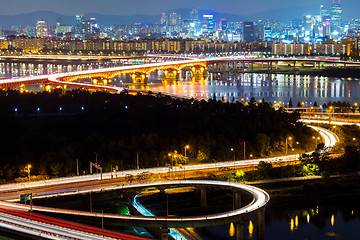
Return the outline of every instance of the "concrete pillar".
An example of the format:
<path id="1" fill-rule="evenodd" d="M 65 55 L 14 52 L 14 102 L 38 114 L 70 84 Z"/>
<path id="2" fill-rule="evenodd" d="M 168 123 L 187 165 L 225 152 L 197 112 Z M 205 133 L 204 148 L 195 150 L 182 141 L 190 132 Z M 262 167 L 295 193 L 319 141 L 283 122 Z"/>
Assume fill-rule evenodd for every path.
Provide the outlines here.
<path id="1" fill-rule="evenodd" d="M 243 224 L 241 223 L 235 223 L 235 236 L 236 240 L 243 240 Z"/>
<path id="2" fill-rule="evenodd" d="M 206 208 L 207 204 L 206 195 L 206 190 L 207 189 L 203 188 L 201 190 L 201 207 Z"/>
<path id="3" fill-rule="evenodd" d="M 272 73 L 273 69 L 273 64 L 274 63 L 270 62 L 270 70 Z"/>
<path id="4" fill-rule="evenodd" d="M 237 209 L 241 208 L 241 192 L 234 192 L 234 208 Z"/>
<path id="5" fill-rule="evenodd" d="M 169 238 L 169 229 L 167 228 L 162 228 L 160 229 L 161 233 L 161 235 L 160 233 L 161 237 L 160 239 L 163 240 L 168 240 Z"/>
<path id="6" fill-rule="evenodd" d="M 253 71 L 253 67 L 254 63 L 252 61 L 251 63 L 251 71 Z"/>
<path id="7" fill-rule="evenodd" d="M 294 66 L 293 64 L 294 68 L 294 71 L 296 71 L 296 61 L 294 61 Z"/>
<path id="8" fill-rule="evenodd" d="M 265 238 L 265 208 L 260 209 L 262 210 L 258 210 L 257 215 L 257 232 L 258 240 L 264 240 Z"/>

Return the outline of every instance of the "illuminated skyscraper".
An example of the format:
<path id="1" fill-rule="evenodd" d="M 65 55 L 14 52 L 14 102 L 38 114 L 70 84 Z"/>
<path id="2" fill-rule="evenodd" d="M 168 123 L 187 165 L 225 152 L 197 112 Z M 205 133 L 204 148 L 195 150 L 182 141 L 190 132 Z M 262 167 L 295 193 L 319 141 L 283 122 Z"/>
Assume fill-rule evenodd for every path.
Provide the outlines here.
<path id="1" fill-rule="evenodd" d="M 329 16 L 329 12 L 328 11 L 324 6 L 325 5 L 321 5 L 320 8 L 320 16 L 321 18 L 325 16 Z"/>
<path id="2" fill-rule="evenodd" d="M 215 25 L 214 16 L 212 15 L 203 15 L 204 21 L 205 22 L 207 27 L 206 26 L 207 33 L 211 33 L 215 32 Z"/>
<path id="3" fill-rule="evenodd" d="M 181 15 L 177 13 L 174 12 L 169 14 L 170 24 L 172 26 L 181 25 Z"/>
<path id="4" fill-rule="evenodd" d="M 48 35 L 48 25 L 46 21 L 42 20 L 41 20 L 36 23 L 36 37 L 43 38 L 47 37 Z"/>
<path id="5" fill-rule="evenodd" d="M 244 41 L 253 42 L 255 41 L 255 31 L 254 22 L 244 22 L 243 27 Z"/>
<path id="6" fill-rule="evenodd" d="M 162 12 L 161 23 L 163 25 L 169 25 L 169 19 L 168 14 L 164 12 L 163 14 Z"/>
<path id="7" fill-rule="evenodd" d="M 330 37 L 331 29 L 330 27 L 331 23 L 331 17 L 329 16 L 323 16 L 322 21 L 322 36 L 326 38 L 329 38 Z"/>
<path id="8" fill-rule="evenodd" d="M 76 17 L 76 21 L 75 32 L 78 33 L 82 33 L 82 23 L 84 22 L 85 18 L 85 17 L 82 13 L 81 15 L 77 15 Z"/>
<path id="9" fill-rule="evenodd" d="M 192 10 L 191 8 L 190 15 L 190 20 L 193 22 L 197 22 L 199 19 L 198 13 L 198 9 L 194 8 Z"/>
<path id="10" fill-rule="evenodd" d="M 226 31 L 226 30 L 228 27 L 228 22 L 225 18 L 221 18 L 220 23 L 220 27 L 222 31 Z"/>
<path id="11" fill-rule="evenodd" d="M 340 28 L 342 25 L 342 14 L 343 10 L 340 4 L 340 2 L 339 0 L 336 4 L 334 0 L 333 3 L 331 10 L 331 25 L 336 29 Z"/>

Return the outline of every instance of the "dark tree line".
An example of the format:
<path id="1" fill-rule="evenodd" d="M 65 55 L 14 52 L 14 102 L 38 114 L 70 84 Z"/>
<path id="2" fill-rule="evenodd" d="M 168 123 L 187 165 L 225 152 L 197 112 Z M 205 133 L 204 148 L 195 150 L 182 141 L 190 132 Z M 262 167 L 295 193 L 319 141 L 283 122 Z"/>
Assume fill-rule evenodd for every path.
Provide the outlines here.
<path id="1" fill-rule="evenodd" d="M 293 140 L 289 144 L 289 150 L 298 141 L 302 150 L 307 150 L 313 146 L 311 131 L 298 121 L 299 113 L 288 114 L 281 109 L 276 111 L 270 104 L 265 102 L 257 104 L 254 100 L 247 104 L 239 102 L 229 103 L 213 100 L 206 101 L 179 99 L 174 99 L 166 96 L 116 94 L 75 90 L 67 91 L 57 90 L 51 93 L 46 92 L 36 93 L 21 93 L 17 91 L 0 91 L 0 122 L 1 126 L 0 139 L 0 179 L 11 180 L 18 177 L 26 177 L 26 164 L 32 164 L 31 175 L 64 176 L 76 174 L 76 158 L 79 162 L 80 173 L 89 172 L 89 161 L 95 161 L 95 155 L 105 171 L 110 171 L 111 167 L 117 166 L 119 170 L 135 168 L 137 153 L 141 168 L 160 166 L 170 163 L 168 153 L 177 150 L 181 155 L 188 144 L 187 157 L 192 161 L 208 162 L 233 160 L 230 148 L 236 149 L 236 159 L 241 159 L 244 141 L 246 144 L 246 151 L 255 157 L 266 156 L 284 152 L 286 137 L 291 136 Z"/>

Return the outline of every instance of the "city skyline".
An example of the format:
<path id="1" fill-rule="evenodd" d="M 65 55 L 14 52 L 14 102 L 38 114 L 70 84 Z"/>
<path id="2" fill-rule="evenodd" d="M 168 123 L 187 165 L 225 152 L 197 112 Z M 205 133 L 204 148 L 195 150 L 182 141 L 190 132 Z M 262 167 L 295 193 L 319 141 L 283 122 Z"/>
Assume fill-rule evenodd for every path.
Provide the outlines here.
<path id="1" fill-rule="evenodd" d="M 130 16 L 135 15 L 157 15 L 162 12 L 171 11 L 178 8 L 193 8 L 206 9 L 223 13 L 235 14 L 243 16 L 246 16 L 263 12 L 274 11 L 281 9 L 298 8 L 305 8 L 317 10 L 319 5 L 332 5 L 332 0 L 307 0 L 296 2 L 292 2 L 281 0 L 268 1 L 266 0 L 261 0 L 254 2 L 250 2 L 231 0 L 226 0 L 221 2 L 212 0 L 206 1 L 205 0 L 193 1 L 185 0 L 180 2 L 160 0 L 150 1 L 141 0 L 130 2 L 125 2 L 122 0 L 103 0 L 100 8 L 98 1 L 92 0 L 80 0 L 72 1 L 68 0 L 58 1 L 34 0 L 30 1 L 22 0 L 13 0 L 10 2 L 3 2 L 0 11 L 0 15 L 12 15 L 28 13 L 41 10 L 54 11 L 66 15 L 75 15 L 83 13 L 98 13 L 102 14 Z M 357 13 L 356 9 L 360 6 L 360 2 L 355 0 L 345 0 L 340 2 L 344 10 L 344 18 L 348 19 L 357 17 Z M 313 14 L 311 12 L 303 14 Z M 138 6 L 142 6 L 140 9 Z"/>

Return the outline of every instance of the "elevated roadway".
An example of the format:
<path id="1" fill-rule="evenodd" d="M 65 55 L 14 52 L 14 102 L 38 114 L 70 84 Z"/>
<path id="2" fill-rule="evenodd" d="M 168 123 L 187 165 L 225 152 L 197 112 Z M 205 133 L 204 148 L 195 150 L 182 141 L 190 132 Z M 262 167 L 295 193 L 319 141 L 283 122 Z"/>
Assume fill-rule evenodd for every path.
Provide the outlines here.
<path id="1" fill-rule="evenodd" d="M 38 239 L 61 239 L 84 240 L 118 239 L 125 240 L 147 240 L 148 238 L 115 232 L 101 229 L 76 223 L 58 219 L 42 215 L 32 212 L 15 210 L 8 208 L 0 208 L 0 228 L 7 232 L 19 234 L 20 232 L 23 237 Z"/>
<path id="2" fill-rule="evenodd" d="M 11 184 L 6 184 L 0 185 L 0 200 L 12 201 L 14 202 L 19 200 L 19 193 L 16 191 L 28 191 L 32 189 L 45 189 L 44 191 L 47 192 L 46 189 L 55 188 L 55 186 L 60 186 L 64 188 L 68 185 L 68 191 L 70 187 L 73 190 L 65 192 L 68 195 L 73 194 L 77 194 L 77 188 L 76 184 L 84 184 L 91 181 L 110 180 L 114 178 L 114 182 L 118 178 L 123 178 L 130 175 L 135 176 L 145 173 L 152 174 L 164 174 L 168 173 L 170 169 L 167 167 L 161 167 L 157 168 L 132 170 L 109 173 L 97 174 L 80 176 L 68 178 L 60 178 L 49 180 Z M 186 171 L 207 170 L 216 169 L 226 167 L 230 168 L 237 167 L 248 167 L 255 166 L 262 161 L 273 163 L 284 163 L 298 160 L 299 156 L 298 154 L 292 155 L 278 157 L 257 159 L 234 161 L 215 163 L 191 165 L 186 165 L 185 168 L 173 167 L 172 171 L 182 172 Z M 338 141 L 338 137 L 332 132 L 326 129 L 315 126 L 309 126 L 311 127 L 320 133 L 324 141 L 325 147 L 330 148 L 334 146 Z M 61 195 L 61 189 L 57 188 L 52 191 L 58 192 L 57 194 Z M 83 185 L 80 187 L 91 187 L 91 183 L 90 185 Z"/>
<path id="3" fill-rule="evenodd" d="M 126 226 L 162 227 L 172 227 L 176 228 L 183 227 L 207 226 L 217 224 L 226 223 L 238 219 L 261 209 L 266 205 L 270 198 L 266 192 L 258 188 L 252 186 L 234 182 L 222 181 L 198 180 L 177 180 L 173 181 L 149 182 L 142 183 L 120 184 L 96 187 L 100 191 L 120 190 L 138 188 L 161 187 L 163 186 L 168 187 L 174 186 L 178 187 L 187 186 L 198 186 L 219 187 L 232 189 L 234 191 L 246 192 L 252 196 L 253 200 L 247 205 L 235 210 L 222 213 L 202 216 L 180 217 L 143 216 L 123 215 L 87 212 L 72 210 L 32 206 L 32 211 L 39 212 L 54 213 L 63 215 L 80 216 L 87 218 L 96 218 L 111 219 L 112 223 L 118 222 L 119 225 Z M 31 207 L 27 205 L 0 201 L 0 207 L 1 207 L 24 211 L 29 211 Z M 95 190 L 95 187 L 91 189 L 90 188 L 78 189 L 77 195 L 78 194 L 90 192 Z M 35 198 L 47 195 L 54 195 L 54 193 L 50 192 L 33 196 Z"/>

